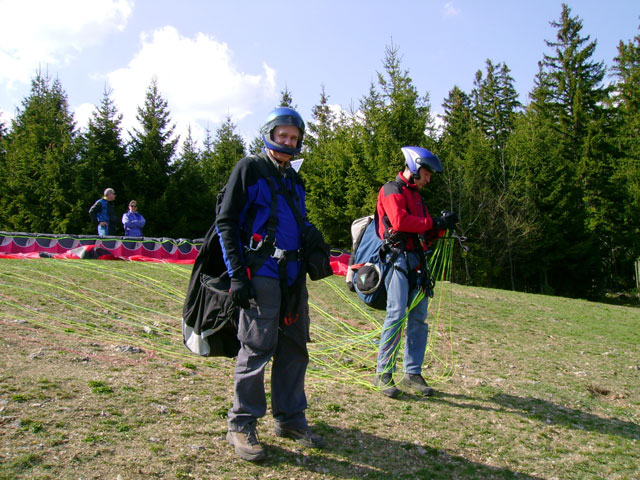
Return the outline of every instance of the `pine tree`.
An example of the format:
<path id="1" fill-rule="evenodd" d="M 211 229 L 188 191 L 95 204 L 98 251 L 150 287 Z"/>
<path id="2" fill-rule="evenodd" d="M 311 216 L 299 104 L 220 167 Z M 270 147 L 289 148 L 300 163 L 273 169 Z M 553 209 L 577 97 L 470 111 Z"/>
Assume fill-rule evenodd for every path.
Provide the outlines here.
<path id="1" fill-rule="evenodd" d="M 140 130 L 134 128 L 129 146 L 129 158 L 133 182 L 127 189 L 131 195 L 137 198 L 141 208 L 144 208 L 146 221 L 145 236 L 165 236 L 167 231 L 171 230 L 171 226 L 174 220 L 168 216 L 168 207 L 163 199 L 172 171 L 172 163 L 178 140 L 174 135 L 175 125 L 171 124 L 168 102 L 163 99 L 158 89 L 157 81 L 154 77 L 147 90 L 143 107 L 138 107 L 137 119 L 140 125 Z"/>
<path id="2" fill-rule="evenodd" d="M 250 144 L 248 149 L 248 153 L 251 154 L 257 155 L 258 154 L 262 151 L 264 144 L 263 140 L 261 136 L 258 136 L 254 137 Z"/>
<path id="3" fill-rule="evenodd" d="M 554 49 L 554 55 L 544 55 L 542 66 L 546 73 L 546 79 L 550 88 L 550 97 L 545 107 L 553 117 L 561 134 L 561 139 L 566 157 L 575 161 L 581 157 L 584 139 L 593 117 L 600 114 L 601 104 L 607 97 L 607 89 L 601 85 L 606 72 L 603 62 L 590 61 L 594 54 L 597 42 L 591 41 L 589 36 L 584 37 L 580 36 L 583 25 L 579 17 L 571 17 L 571 9 L 563 3 L 560 21 L 550 23 L 557 30 L 556 41 L 546 41 L 547 46 Z"/>
<path id="4" fill-rule="evenodd" d="M 367 211 L 373 211 L 378 191 L 383 184 L 393 178 L 403 167 L 404 161 L 400 148 L 407 145 L 415 145 L 432 149 L 436 140 L 427 136 L 425 132 L 434 132 L 428 95 L 420 96 L 411 79 L 408 72 L 401 67 L 401 58 L 398 47 L 392 44 L 386 48 L 383 64 L 384 73 L 378 72 L 378 85 L 371 84 L 368 95 L 361 100 L 360 105 L 361 117 L 353 120 L 360 131 L 359 135 L 363 156 L 357 160 L 362 164 L 352 169 L 353 179 L 364 196 L 360 200 Z"/>
<path id="5" fill-rule="evenodd" d="M 473 102 L 472 110 L 475 121 L 488 142 L 491 153 L 480 168 L 484 169 L 488 175 L 480 175 L 486 181 L 484 198 L 489 199 L 487 204 L 492 206 L 483 210 L 478 222 L 481 226 L 480 239 L 481 248 L 490 263 L 485 270 L 492 283 L 504 287 L 516 288 L 516 259 L 524 247 L 531 241 L 530 237 L 535 231 L 530 220 L 528 206 L 516 192 L 523 173 L 517 161 L 507 153 L 506 146 L 513 131 L 516 119 L 521 106 L 509 68 L 504 64 L 494 65 L 491 60 L 486 60 L 486 76 L 480 70 L 476 74 L 474 89 L 471 95 Z"/>
<path id="6" fill-rule="evenodd" d="M 502 154 L 508 138 L 513 129 L 516 115 L 521 106 L 515 86 L 508 67 L 504 64 L 494 65 L 492 61 L 487 58 L 486 65 L 486 76 L 483 77 L 482 71 L 477 71 L 472 94 L 474 116 L 482 130 L 489 140 L 491 148 L 496 154 L 497 165 L 503 164 Z"/>
<path id="7" fill-rule="evenodd" d="M 215 194 L 207 186 L 204 179 L 201 155 L 191 133 L 191 127 L 189 126 L 187 137 L 183 143 L 180 154 L 174 165 L 174 171 L 171 176 L 166 193 L 166 202 L 169 207 L 169 215 L 174 221 L 166 235 L 173 238 L 185 238 L 192 239 L 204 237 L 214 218 Z M 207 131 L 207 137 L 204 144 L 208 144 L 209 135 Z"/>
<path id="8" fill-rule="evenodd" d="M 69 109 L 66 95 L 57 79 L 52 82 L 48 76 L 39 71 L 32 82 L 30 95 L 24 100 L 6 138 L 5 171 L 5 195 L 1 207 L 5 213 L 3 230 L 49 233 L 76 233 L 72 227 L 79 216 L 86 216 L 86 211 L 74 195 L 74 190 L 69 188 L 73 181 L 76 164 L 76 155 L 74 142 L 76 134 L 74 121 Z"/>
<path id="9" fill-rule="evenodd" d="M 218 180 L 214 175 L 214 140 L 212 137 L 211 131 L 207 128 L 205 138 L 203 142 L 204 147 L 199 156 L 199 160 L 201 167 L 202 174 L 207 190 L 212 191 L 214 196 L 218 189 L 219 189 Z"/>
<path id="10" fill-rule="evenodd" d="M 308 218 L 323 234 L 326 240 L 332 245 L 350 248 L 350 224 L 354 218 L 361 215 L 359 210 L 353 211 L 353 200 L 356 196 L 347 183 L 349 181 L 348 174 L 351 163 L 351 148 L 345 144 L 345 137 L 351 133 L 345 115 L 335 116 L 328 104 L 328 97 L 323 85 L 319 103 L 312 109 L 312 118 L 307 124 L 307 133 L 305 137 L 305 154 L 301 174 L 306 184 L 306 204 Z"/>
<path id="11" fill-rule="evenodd" d="M 2 160 L 6 151 L 4 144 L 4 139 L 6 138 L 7 134 L 8 131 L 5 123 L 2 117 L 2 111 L 0 111 L 0 160 Z"/>
<path id="12" fill-rule="evenodd" d="M 456 86 L 449 93 L 443 104 L 444 110 L 443 119 L 444 123 L 443 132 L 437 149 L 442 159 L 444 172 L 433 176 L 432 184 L 434 188 L 440 182 L 445 192 L 432 191 L 428 193 L 441 201 L 428 201 L 432 215 L 438 215 L 442 209 L 453 210 L 458 214 L 463 234 L 472 238 L 470 253 L 463 257 L 464 272 L 453 272 L 457 281 L 483 283 L 482 274 L 490 271 L 489 265 L 490 257 L 483 247 L 483 241 L 490 233 L 485 221 L 488 215 L 487 210 L 493 207 L 493 196 L 489 184 L 489 172 L 486 162 L 490 155 L 489 143 L 474 120 L 470 97 Z"/>
<path id="13" fill-rule="evenodd" d="M 321 85 L 320 103 L 312 108 L 312 114 L 313 120 L 308 122 L 304 142 L 307 147 L 317 150 L 322 148 L 323 144 L 327 142 L 331 137 L 332 130 L 335 119 L 328 102 L 329 97 L 326 92 L 324 85 Z"/>
<path id="14" fill-rule="evenodd" d="M 287 107 L 295 109 L 297 109 L 297 108 L 293 103 L 292 93 L 291 92 L 285 84 L 285 88 L 279 93 L 281 93 L 281 97 L 279 105 L 281 107 Z"/>
<path id="15" fill-rule="evenodd" d="M 569 295 L 591 295 L 598 292 L 593 288 L 601 281 L 599 241 L 589 228 L 588 211 L 584 203 L 595 196 L 588 191 L 594 190 L 598 180 L 594 174 L 598 163 L 607 162 L 606 153 L 590 141 L 599 134 L 603 119 L 602 105 L 607 97 L 607 90 L 600 84 L 606 72 L 602 63 L 590 61 L 597 43 L 580 36 L 582 21 L 572 15 L 566 3 L 562 8 L 561 21 L 550 23 L 557 29 L 556 42 L 546 42 L 554 51 L 553 55 L 544 55 L 531 97 L 529 125 L 525 126 L 534 145 L 529 148 L 531 155 L 523 159 L 529 178 L 528 196 L 537 211 L 542 240 L 538 248 L 533 254 L 543 290 Z"/>
<path id="16" fill-rule="evenodd" d="M 8 175 L 5 158 L 6 156 L 6 139 L 8 131 L 3 119 L 2 118 L 2 113 L 0 110 L 0 231 L 7 224 L 6 211 L 6 203 L 9 197 L 9 192 L 7 188 L 8 179 Z"/>
<path id="17" fill-rule="evenodd" d="M 130 175 L 125 146 L 122 137 L 122 115 L 118 111 L 111 97 L 111 91 L 105 89 L 101 103 L 92 114 L 84 139 L 84 147 L 80 158 L 76 183 L 77 190 L 82 193 L 83 202 L 87 209 L 100 196 L 106 187 L 114 188 L 117 194 L 115 205 L 116 211 L 126 212 L 129 198 L 134 197 L 136 192 L 131 191 L 132 185 L 128 185 Z M 88 232 L 94 232 L 95 228 L 88 220 L 88 215 L 86 215 L 87 222 L 84 230 Z"/>
<path id="18" fill-rule="evenodd" d="M 633 275 L 631 266 L 640 259 L 640 114 L 640 45 L 640 33 L 627 43 L 619 42 L 618 54 L 614 60 L 613 71 L 616 79 L 614 101 L 617 122 L 615 144 L 618 150 L 614 177 L 612 181 L 624 195 L 624 200 L 616 206 L 623 216 L 622 221 L 616 226 L 619 237 L 617 242 L 621 247 L 618 256 L 618 267 L 628 286 Z"/>
<path id="19" fill-rule="evenodd" d="M 230 116 L 227 116 L 225 122 L 217 129 L 215 138 L 211 144 L 211 149 L 209 153 L 203 157 L 203 166 L 205 174 L 205 181 L 209 189 L 216 195 L 219 190 L 225 185 L 231 172 L 237 161 L 246 156 L 244 141 L 240 135 L 236 133 L 236 126 L 233 122 Z"/>

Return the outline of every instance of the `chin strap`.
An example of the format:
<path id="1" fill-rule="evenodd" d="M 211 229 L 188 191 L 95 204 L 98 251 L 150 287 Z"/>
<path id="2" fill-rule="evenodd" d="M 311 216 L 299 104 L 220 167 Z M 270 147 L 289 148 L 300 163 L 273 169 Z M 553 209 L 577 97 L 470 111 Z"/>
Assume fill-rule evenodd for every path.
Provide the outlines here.
<path id="1" fill-rule="evenodd" d="M 262 137 L 263 142 L 266 148 L 279 152 L 294 156 L 299 154 L 301 149 L 297 147 L 293 148 L 275 142 L 271 139 L 265 134 L 263 134 Z"/>

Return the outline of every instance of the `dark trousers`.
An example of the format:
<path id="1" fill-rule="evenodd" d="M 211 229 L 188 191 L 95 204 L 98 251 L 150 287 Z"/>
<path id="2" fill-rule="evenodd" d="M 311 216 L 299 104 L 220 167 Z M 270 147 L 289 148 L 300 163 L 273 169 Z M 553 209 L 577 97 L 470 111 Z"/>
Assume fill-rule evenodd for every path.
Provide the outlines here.
<path id="1" fill-rule="evenodd" d="M 266 413 L 266 401 L 264 381 L 265 369 L 269 361 L 273 359 L 271 378 L 271 406 L 274 419 L 281 425 L 289 428 L 300 429 L 307 427 L 304 410 L 308 407 L 304 388 L 304 380 L 309 357 L 306 346 L 309 325 L 307 289 L 304 285 L 294 293 L 298 296 L 295 311 L 289 311 L 285 316 L 281 312 L 281 293 L 279 280 L 266 277 L 256 277 L 251 281 L 256 293 L 255 303 L 252 299 L 250 309 L 242 310 L 239 319 L 238 338 L 241 344 L 234 373 L 234 401 L 228 416 L 229 429 L 233 431 L 241 431 L 246 425 L 253 424 Z"/>

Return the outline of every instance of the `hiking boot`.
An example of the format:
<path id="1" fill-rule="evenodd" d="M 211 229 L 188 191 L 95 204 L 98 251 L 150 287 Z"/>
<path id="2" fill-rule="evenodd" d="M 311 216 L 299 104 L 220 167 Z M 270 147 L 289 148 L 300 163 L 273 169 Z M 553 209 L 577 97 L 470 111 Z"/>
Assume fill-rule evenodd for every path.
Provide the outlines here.
<path id="1" fill-rule="evenodd" d="M 423 378 L 420 374 L 405 374 L 401 382 L 403 386 L 404 386 L 418 393 L 422 394 L 426 396 L 431 396 L 434 392 L 433 388 L 429 387 Z"/>
<path id="2" fill-rule="evenodd" d="M 265 452 L 259 441 L 255 427 L 245 426 L 242 431 L 228 431 L 226 438 L 229 444 L 235 447 L 235 453 L 241 458 L 248 461 L 257 461 L 263 459 L 265 456 Z"/>
<path id="3" fill-rule="evenodd" d="M 302 429 L 296 429 L 288 428 L 276 423 L 274 427 L 274 433 L 280 437 L 289 438 L 306 447 L 313 448 L 321 448 L 325 446 L 325 441 L 323 437 L 313 433 L 309 427 Z"/>
<path id="4" fill-rule="evenodd" d="M 387 372 L 387 373 L 376 374 L 374 378 L 374 385 L 378 387 L 381 391 L 381 393 L 391 398 L 396 398 L 401 392 L 395 385 L 394 380 L 393 382 L 392 374 Z"/>

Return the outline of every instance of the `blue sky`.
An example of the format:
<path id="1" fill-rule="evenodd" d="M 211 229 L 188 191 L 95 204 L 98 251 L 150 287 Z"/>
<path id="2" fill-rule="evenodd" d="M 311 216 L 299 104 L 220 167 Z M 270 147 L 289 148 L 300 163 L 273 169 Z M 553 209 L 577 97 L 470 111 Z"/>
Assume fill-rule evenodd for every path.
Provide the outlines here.
<path id="1" fill-rule="evenodd" d="M 550 22 L 560 19 L 562 1 L 478 0 L 309 0 L 305 1 L 191 0 L 0 0 L 0 113 L 7 124 L 30 91 L 30 83 L 39 67 L 61 81 L 79 126 L 85 125 L 92 110 L 99 104 L 105 87 L 112 89 L 112 96 L 124 118 L 125 130 L 135 126 L 135 109 L 143 104 L 146 89 L 154 75 L 171 112 L 177 131 L 183 135 L 190 124 L 195 139 L 202 139 L 207 128 L 214 133 L 228 114 L 248 142 L 254 137 L 268 112 L 278 103 L 281 90 L 288 87 L 301 114 L 307 120 L 318 101 L 323 84 L 330 103 L 344 109 L 355 108 L 383 68 L 384 49 L 392 43 L 399 48 L 403 68 L 407 70 L 420 94 L 429 94 L 433 112 L 442 112 L 441 103 L 455 84 L 468 93 L 472 89 L 475 72 L 484 69 L 486 59 L 509 66 L 522 102 L 526 102 L 543 53 L 551 53 L 544 41 L 556 38 Z M 640 2 L 636 0 L 575 0 L 565 2 L 583 22 L 582 35 L 597 40 L 596 59 L 610 66 L 620 41 L 628 42 L 640 33 Z"/>

